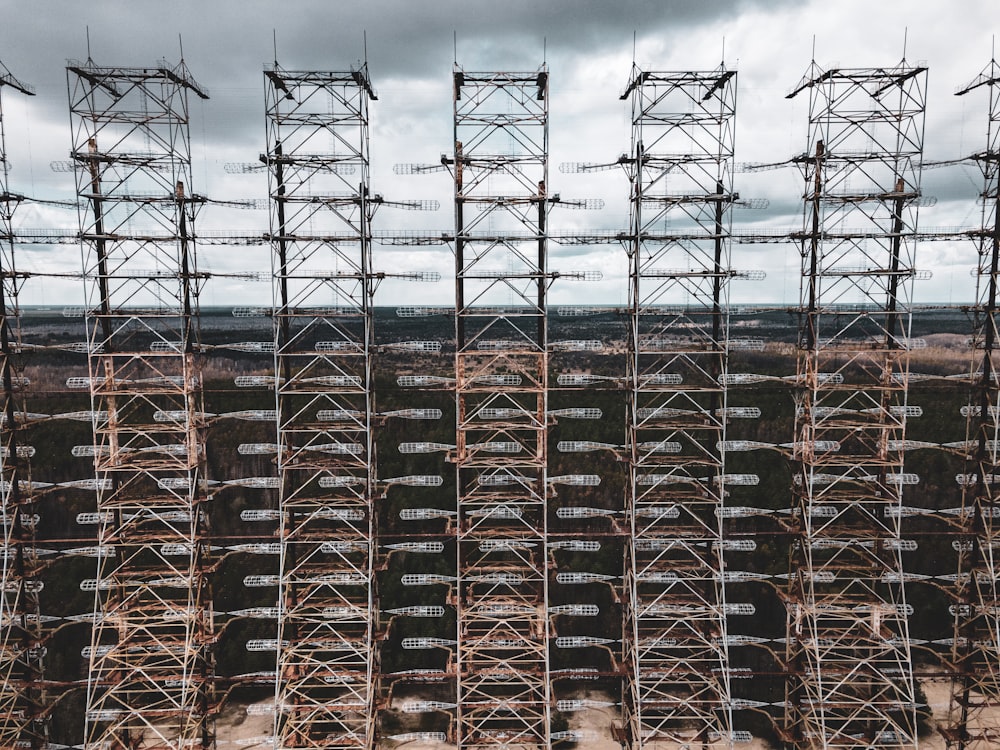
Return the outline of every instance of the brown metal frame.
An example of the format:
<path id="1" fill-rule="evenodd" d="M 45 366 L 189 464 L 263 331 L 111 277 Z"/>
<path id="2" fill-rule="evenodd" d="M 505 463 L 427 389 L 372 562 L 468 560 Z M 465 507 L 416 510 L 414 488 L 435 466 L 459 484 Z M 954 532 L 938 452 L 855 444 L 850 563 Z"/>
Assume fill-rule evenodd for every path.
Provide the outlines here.
<path id="1" fill-rule="evenodd" d="M 159 63 L 145 68 L 101 67 L 89 60 L 68 65 L 67 75 L 86 292 L 89 376 L 79 384 L 90 389 L 94 419 L 93 455 L 98 488 L 99 550 L 96 577 L 82 584 L 94 593 L 94 620 L 87 681 L 85 747 L 214 746 L 213 616 L 208 539 L 208 481 L 205 475 L 205 428 L 197 323 L 199 286 L 193 224 L 200 199 L 190 191 L 189 94 L 208 98 L 184 64 Z"/>
<path id="2" fill-rule="evenodd" d="M 789 97 L 808 90 L 810 102 L 809 150 L 799 161 L 805 180 L 804 226 L 801 235 L 802 274 L 795 442 L 792 449 L 794 502 L 789 529 L 794 538 L 787 591 L 786 699 L 782 739 L 789 747 L 911 747 L 917 732 L 900 523 L 903 486 L 916 480 L 903 467 L 909 369 L 909 338 L 917 206 L 919 201 L 927 68 L 901 63 L 897 67 L 823 70 L 814 63 Z"/>

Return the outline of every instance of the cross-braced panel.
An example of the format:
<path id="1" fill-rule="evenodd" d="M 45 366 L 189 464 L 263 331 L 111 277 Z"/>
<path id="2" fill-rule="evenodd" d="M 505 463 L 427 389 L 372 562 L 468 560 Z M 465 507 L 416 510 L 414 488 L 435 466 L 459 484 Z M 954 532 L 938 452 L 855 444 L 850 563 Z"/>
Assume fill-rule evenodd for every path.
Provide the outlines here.
<path id="1" fill-rule="evenodd" d="M 727 481 L 722 443 L 725 439 L 731 208 L 735 199 L 732 182 L 736 92 L 735 72 L 722 69 L 705 72 L 654 72 L 635 69 L 623 98 L 632 98 L 633 155 L 626 166 L 632 187 L 629 286 L 630 328 L 628 346 L 629 399 L 626 448 L 631 474 L 626 509 L 631 529 L 625 564 L 624 688 L 623 715 L 628 747 L 684 746 L 727 747 L 732 743 L 732 706 L 729 679 L 721 510 Z"/>
<path id="2" fill-rule="evenodd" d="M 24 379 L 19 361 L 19 315 L 18 302 L 21 280 L 17 274 L 13 228 L 14 213 L 22 197 L 9 191 L 9 176 L 2 106 L 0 101 L 0 387 L 3 401 L 0 407 L 0 507 L 3 536 L 2 558 L 0 562 L 0 747 L 39 747 L 47 743 L 40 686 L 43 650 L 41 642 L 39 595 L 41 585 L 37 552 L 34 544 L 35 506 L 32 490 L 29 461 L 34 449 L 26 444 L 24 433 Z M 17 79 L 0 62 L 0 96 L 5 86 L 32 96 L 33 90 Z"/>
<path id="3" fill-rule="evenodd" d="M 371 269 L 368 122 L 369 100 L 375 98 L 365 67 L 346 72 L 287 71 L 276 65 L 265 72 L 267 119 L 267 155 L 271 203 L 271 229 L 275 317 L 275 350 L 281 564 L 279 580 L 275 743 L 280 747 L 327 748 L 374 747 L 376 658 L 374 632 L 378 620 L 373 574 L 375 456 L 372 438 L 373 275 Z"/>
<path id="4" fill-rule="evenodd" d="M 801 237 L 802 274 L 791 530 L 795 537 L 787 599 L 787 676 L 784 740 L 802 747 L 911 747 L 916 741 L 914 686 L 910 656 L 900 526 L 902 488 L 917 478 L 903 471 L 910 318 L 927 69 L 902 63 L 894 68 L 820 70 L 814 63 L 790 97 L 807 90 L 810 97 L 809 149 L 799 160 L 805 180 L 804 224 Z"/>
<path id="5" fill-rule="evenodd" d="M 184 65 L 159 64 L 145 68 L 102 67 L 90 61 L 68 66 L 68 88 L 85 278 L 89 376 L 69 383 L 90 390 L 94 415 L 93 455 L 97 477 L 100 551 L 96 578 L 83 583 L 95 593 L 94 626 L 89 658 L 85 739 L 87 748 L 213 746 L 212 598 L 209 586 L 204 426 L 197 334 L 197 302 L 200 283 L 193 239 L 197 197 L 190 192 L 189 94 L 207 98 Z"/>
<path id="6" fill-rule="evenodd" d="M 974 387 L 965 410 L 967 418 L 967 470 L 959 478 L 963 492 L 962 512 L 958 517 L 960 537 L 957 541 L 959 567 L 955 585 L 955 630 L 950 663 L 955 673 L 945 735 L 949 748 L 992 748 L 1000 739 L 1000 722 L 996 716 L 1000 701 L 1000 612 L 998 598 L 998 562 L 996 558 L 1000 537 L 997 522 L 998 439 L 1000 431 L 1000 402 L 997 384 L 998 358 L 998 272 L 1000 268 L 1000 122 L 1000 68 L 994 59 L 971 83 L 958 91 L 959 96 L 981 87 L 988 89 L 988 124 L 986 149 L 972 156 L 983 174 L 981 231 L 975 236 L 977 293 L 973 316 L 973 361 L 971 371 Z"/>
<path id="7" fill-rule="evenodd" d="M 546 533 L 546 401 L 547 379 L 546 328 L 546 216 L 548 73 L 545 68 L 530 73 L 454 72 L 456 255 L 456 366 L 457 444 L 454 455 L 458 483 L 457 678 L 457 742 L 458 747 L 548 746 L 550 726 L 548 655 Z"/>

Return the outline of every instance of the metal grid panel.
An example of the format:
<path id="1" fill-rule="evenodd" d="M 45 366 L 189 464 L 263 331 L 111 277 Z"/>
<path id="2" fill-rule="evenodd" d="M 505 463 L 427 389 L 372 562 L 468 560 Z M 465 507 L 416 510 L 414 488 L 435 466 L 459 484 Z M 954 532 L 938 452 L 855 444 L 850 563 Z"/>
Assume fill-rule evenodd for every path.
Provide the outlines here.
<path id="1" fill-rule="evenodd" d="M 622 657 L 626 666 L 623 715 L 627 746 L 636 748 L 657 743 L 727 748 L 732 743 L 732 707 L 729 677 L 722 530 L 719 512 L 725 496 L 725 429 L 731 210 L 734 200 L 732 178 L 736 93 L 735 72 L 722 69 L 706 72 L 653 72 L 635 68 L 623 97 L 632 99 L 633 155 L 627 165 L 632 187 L 629 287 L 628 381 L 630 390 L 626 446 L 631 472 L 626 511 L 632 531 L 626 550 L 625 593 L 628 597 Z"/>
<path id="2" fill-rule="evenodd" d="M 792 574 L 787 592 L 787 681 L 784 726 L 785 740 L 809 747 L 910 747 L 916 742 L 916 720 L 900 540 L 901 488 L 915 478 L 903 471 L 914 251 L 923 131 L 926 69 L 902 63 L 895 68 L 821 70 L 814 63 L 791 95 L 810 92 L 809 150 L 799 161 L 805 180 L 796 436 L 793 451 Z"/>
<path id="3" fill-rule="evenodd" d="M 99 545 L 109 553 L 99 557 L 96 578 L 83 583 L 95 591 L 94 626 L 89 655 L 85 741 L 88 748 L 213 745 L 212 601 L 208 577 L 204 426 L 197 344 L 197 301 L 200 282 L 192 236 L 198 198 L 190 194 L 189 93 L 208 98 L 182 63 L 173 67 L 164 62 L 147 68 L 100 67 L 89 61 L 68 66 L 68 87 L 87 303 L 89 386 L 94 414 L 94 460 L 98 483 Z M 173 415 L 168 421 L 156 421 L 156 412 Z"/>
<path id="4" fill-rule="evenodd" d="M 544 68 L 529 73 L 454 72 L 456 259 L 456 366 L 457 446 L 454 453 L 458 491 L 457 670 L 457 747 L 548 746 L 550 728 L 546 553 L 547 465 L 546 409 L 548 380 L 546 346 L 548 110 L 548 71 Z"/>
<path id="5" fill-rule="evenodd" d="M 967 409 L 967 441 L 972 441 L 962 487 L 962 513 L 958 516 L 960 536 L 957 542 L 959 564 L 954 593 L 955 629 L 950 664 L 956 676 L 953 686 L 945 735 L 949 748 L 992 748 L 1000 738 L 1000 724 L 994 714 L 1000 703 L 1000 611 L 998 607 L 998 562 L 996 557 L 1000 534 L 997 528 L 995 478 L 998 473 L 997 441 L 1000 436 L 1000 402 L 997 383 L 998 307 L 998 269 L 1000 265 L 1000 94 L 1000 66 L 993 60 L 971 83 L 958 91 L 959 96 L 985 86 L 988 93 L 988 124 L 986 149 L 972 156 L 983 173 L 981 232 L 975 237 L 977 289 L 972 343 L 974 356 L 971 370 L 974 386 Z"/>
<path id="6" fill-rule="evenodd" d="M 35 504 L 31 485 L 29 460 L 32 449 L 25 444 L 23 418 L 25 384 L 18 357 L 20 335 L 18 300 L 21 281 L 17 275 L 12 220 L 22 196 L 10 193 L 2 104 L 0 100 L 0 383 L 3 401 L 0 411 L 0 506 L 3 540 L 2 559 L 0 563 L 0 747 L 45 745 L 47 741 L 40 683 L 43 667 L 43 654 L 39 600 L 40 570 L 35 543 Z M 5 86 L 32 96 L 34 90 L 18 80 L 0 62 L 0 98 Z"/>
<path id="7" fill-rule="evenodd" d="M 286 71 L 277 66 L 265 71 L 269 179 L 275 316 L 275 353 L 281 555 L 279 580 L 275 741 L 278 747 L 353 748 L 374 747 L 377 606 L 373 570 L 375 463 L 372 436 L 373 298 L 375 280 L 371 270 L 371 203 L 369 199 L 368 105 L 375 98 L 365 66 L 348 72 Z"/>

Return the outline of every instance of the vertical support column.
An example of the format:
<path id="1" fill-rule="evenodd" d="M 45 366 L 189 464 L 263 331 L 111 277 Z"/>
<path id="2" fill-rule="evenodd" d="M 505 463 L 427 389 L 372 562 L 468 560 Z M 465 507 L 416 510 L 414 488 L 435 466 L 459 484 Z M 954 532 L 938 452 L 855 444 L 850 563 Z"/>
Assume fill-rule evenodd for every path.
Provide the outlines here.
<path id="1" fill-rule="evenodd" d="M 457 439 L 455 453 L 459 518 L 457 548 L 457 746 L 462 749 L 519 745 L 548 747 L 550 722 L 547 597 L 547 457 L 546 416 L 548 379 L 546 307 L 547 267 L 548 72 L 544 66 L 537 71 L 515 73 L 454 71 Z"/>
<path id="2" fill-rule="evenodd" d="M 909 338 L 916 225 L 925 102 L 926 69 L 903 62 L 893 68 L 823 70 L 814 64 L 789 97 L 809 91 L 809 150 L 800 160 L 805 186 L 796 426 L 793 454 L 792 562 L 787 597 L 787 672 L 784 741 L 798 747 L 911 747 L 916 741 L 915 685 L 912 672 L 901 552 L 900 515 L 903 485 L 914 483 L 917 476 L 903 471 L 909 365 Z"/>
<path id="3" fill-rule="evenodd" d="M 963 494 L 958 545 L 959 565 L 955 595 L 955 630 L 950 663 L 956 677 L 953 683 L 947 725 L 943 733 L 950 748 L 983 749 L 994 746 L 1000 736 L 1000 722 L 996 715 L 1000 702 L 1000 602 L 998 596 L 1000 533 L 997 516 L 998 438 L 1000 434 L 1000 394 L 998 390 L 998 275 L 1000 271 L 1000 66 L 993 60 L 971 83 L 956 92 L 961 96 L 985 85 L 989 94 L 986 150 L 972 155 L 983 175 L 981 232 L 975 237 L 977 256 L 977 293 L 973 316 L 973 388 L 969 403 L 963 410 L 967 417 L 967 473 L 959 477 Z"/>
<path id="4" fill-rule="evenodd" d="M 87 690 L 86 748 L 214 746 L 213 614 L 209 575 L 204 423 L 197 323 L 200 282 L 194 244 L 194 220 L 198 198 L 190 193 L 189 94 L 208 98 L 182 62 L 173 68 L 165 62 L 146 68 L 101 67 L 89 61 L 67 67 L 69 100 L 87 304 L 89 379 L 79 384 L 90 389 L 94 419 L 94 461 L 97 475 L 100 555 L 95 579 L 83 582 L 96 595 Z"/>
<path id="5" fill-rule="evenodd" d="M 727 478 L 725 473 L 726 391 L 731 208 L 735 198 L 732 182 L 736 93 L 735 71 L 655 72 L 634 69 L 622 99 L 632 99 L 633 154 L 628 169 L 632 187 L 629 256 L 628 416 L 626 453 L 631 467 L 626 510 L 631 529 L 624 570 L 626 597 L 623 656 L 626 667 L 623 701 L 625 744 L 632 749 L 658 743 L 727 748 L 733 740 L 722 527 Z"/>
<path id="6" fill-rule="evenodd" d="M 23 387 L 26 381 L 19 373 L 19 316 L 18 301 L 20 280 L 17 275 L 12 220 L 22 196 L 10 192 L 2 104 L 0 100 L 0 386 L 3 402 L 0 408 L 0 509 L 3 534 L 3 548 L 0 563 L 0 747 L 40 748 L 47 745 L 46 725 L 41 715 L 43 707 L 41 690 L 42 662 L 39 566 L 34 542 L 35 510 L 28 461 L 34 450 L 23 441 Z M 5 86 L 27 95 L 34 95 L 34 89 L 16 79 L 0 62 L 0 97 Z"/>
<path id="7" fill-rule="evenodd" d="M 378 670 L 375 635 L 378 619 L 373 563 L 376 470 L 373 437 L 373 332 L 372 303 L 375 281 L 371 268 L 368 114 L 369 101 L 376 99 L 365 66 L 346 72 L 288 71 L 276 65 L 265 71 L 269 181 L 275 317 L 275 357 L 281 552 L 279 581 L 275 744 L 282 748 L 374 748 L 375 739 L 375 686 Z"/>

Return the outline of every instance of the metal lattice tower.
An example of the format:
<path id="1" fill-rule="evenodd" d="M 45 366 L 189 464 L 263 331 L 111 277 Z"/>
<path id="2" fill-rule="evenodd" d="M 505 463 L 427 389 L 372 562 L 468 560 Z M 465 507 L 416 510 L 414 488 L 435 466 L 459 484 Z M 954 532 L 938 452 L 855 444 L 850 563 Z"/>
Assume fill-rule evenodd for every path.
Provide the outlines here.
<path id="1" fill-rule="evenodd" d="M 631 527 L 625 565 L 624 684 L 623 713 L 626 746 L 636 748 L 659 742 L 722 748 L 732 742 L 732 709 L 729 677 L 721 513 L 725 491 L 725 427 L 731 208 L 735 198 L 732 184 L 736 91 L 735 71 L 655 72 L 634 69 L 622 99 L 632 98 L 633 156 L 627 167 L 632 187 L 629 263 L 628 417 L 626 451 L 631 468 L 626 510 Z"/>
<path id="2" fill-rule="evenodd" d="M 22 414 L 25 410 L 22 391 L 26 382 L 21 375 L 18 359 L 19 349 L 18 300 L 21 282 L 16 272 L 13 215 L 22 197 L 9 191 L 7 158 L 2 106 L 0 101 L 0 379 L 3 402 L 0 418 L 0 503 L 2 507 L 3 555 L 0 561 L 0 746 L 35 748 L 47 745 L 41 690 L 42 664 L 39 563 L 34 543 L 35 508 L 28 462 L 33 449 L 25 443 Z M 34 95 L 33 89 L 17 79 L 0 62 L 0 97 L 5 86 L 28 95 Z"/>
<path id="3" fill-rule="evenodd" d="M 548 109 L 548 72 L 544 66 L 535 72 L 507 73 L 454 71 L 457 446 L 455 453 L 458 498 L 457 663 L 457 746 L 463 748 L 516 745 L 548 747 L 550 727 L 547 598 L 546 500 L 547 454 L 546 415 L 548 377 L 546 348 Z"/>
<path id="4" fill-rule="evenodd" d="M 977 252 L 977 281 L 974 317 L 972 378 L 975 387 L 966 408 L 968 453 L 966 474 L 959 476 L 963 495 L 958 545 L 959 565 L 956 588 L 954 643 L 950 663 L 955 674 L 945 737 L 950 748 L 992 748 L 1000 738 L 1000 724 L 994 715 L 1000 703 L 1000 607 L 998 600 L 998 578 L 1000 571 L 996 557 L 1000 544 L 995 483 L 998 472 L 998 439 L 1000 435 L 1000 394 L 998 390 L 998 273 L 1000 269 L 1000 67 L 993 59 L 977 78 L 957 92 L 960 96 L 985 86 L 989 95 L 988 125 L 986 149 L 972 156 L 983 173 L 981 232 L 974 238 Z"/>
<path id="5" fill-rule="evenodd" d="M 366 748 L 374 747 L 377 613 L 373 566 L 375 479 L 372 375 L 373 335 L 372 302 L 375 280 L 371 270 L 371 221 L 374 204 L 369 201 L 368 101 L 376 99 L 365 66 L 346 72 L 285 71 L 276 64 L 265 72 L 268 153 L 275 316 L 275 350 L 281 561 L 279 584 L 275 744 L 279 747 Z"/>
<path id="6" fill-rule="evenodd" d="M 909 333 L 927 69 L 903 62 L 898 67 L 823 70 L 814 63 L 789 97 L 809 91 L 809 151 L 799 159 L 805 180 L 796 430 L 793 451 L 792 565 L 787 597 L 787 677 L 783 741 L 799 747 L 910 747 L 916 742 L 916 720 L 900 537 L 901 488 L 917 479 L 903 470 L 909 358 Z"/>
<path id="7" fill-rule="evenodd" d="M 197 324 L 200 279 L 196 261 L 193 225 L 199 198 L 190 192 L 189 95 L 208 98 L 183 63 L 136 68 L 96 66 L 91 60 L 66 68 L 86 291 L 89 377 L 72 379 L 69 386 L 89 388 L 95 417 L 93 454 L 98 490 L 98 576 L 82 584 L 96 593 L 86 701 L 86 748 L 214 746 L 213 619 L 209 572 L 203 409 Z"/>

